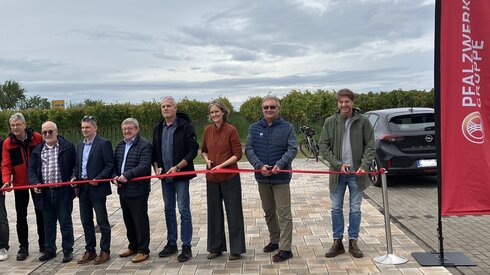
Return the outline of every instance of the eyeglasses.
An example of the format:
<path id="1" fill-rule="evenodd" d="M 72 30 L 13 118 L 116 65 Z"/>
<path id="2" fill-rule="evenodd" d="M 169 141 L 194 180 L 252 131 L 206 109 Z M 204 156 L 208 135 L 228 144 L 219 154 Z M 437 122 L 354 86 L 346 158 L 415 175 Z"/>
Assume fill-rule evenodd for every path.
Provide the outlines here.
<path id="1" fill-rule="evenodd" d="M 93 121 L 96 123 L 97 123 L 97 121 L 95 117 L 93 116 L 89 116 L 87 115 L 83 117 L 82 121 L 86 122 Z"/>
<path id="2" fill-rule="evenodd" d="M 122 128 L 123 133 L 124 132 L 128 131 L 132 131 L 136 128 L 134 127 L 126 127 Z"/>
<path id="3" fill-rule="evenodd" d="M 268 110 L 269 109 L 274 110 L 279 106 L 273 105 L 269 105 L 271 106 L 262 106 L 263 110 Z"/>
<path id="4" fill-rule="evenodd" d="M 43 136 L 47 136 L 48 134 L 51 135 L 54 133 L 54 130 L 44 130 L 46 131 L 42 131 Z"/>

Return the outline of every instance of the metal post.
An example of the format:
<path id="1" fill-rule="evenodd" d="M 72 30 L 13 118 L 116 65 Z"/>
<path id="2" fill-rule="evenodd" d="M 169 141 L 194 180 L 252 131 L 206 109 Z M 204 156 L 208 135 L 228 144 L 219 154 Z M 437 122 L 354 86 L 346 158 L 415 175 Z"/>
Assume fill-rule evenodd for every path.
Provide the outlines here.
<path id="1" fill-rule="evenodd" d="M 388 199 L 386 172 L 385 169 L 380 170 L 382 182 L 382 187 L 383 203 L 385 222 L 385 230 L 387 249 L 387 254 L 383 256 L 378 256 L 374 258 L 374 261 L 381 264 L 402 264 L 408 262 L 408 259 L 404 257 L 395 255 L 393 253 L 392 240 L 390 220 L 389 204 Z"/>

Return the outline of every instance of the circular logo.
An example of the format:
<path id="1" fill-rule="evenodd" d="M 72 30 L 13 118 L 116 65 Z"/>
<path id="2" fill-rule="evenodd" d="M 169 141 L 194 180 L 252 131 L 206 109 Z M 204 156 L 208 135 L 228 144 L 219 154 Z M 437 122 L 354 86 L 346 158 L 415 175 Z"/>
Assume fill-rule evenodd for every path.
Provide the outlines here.
<path id="1" fill-rule="evenodd" d="M 471 142 L 476 144 L 480 144 L 484 143 L 484 136 L 483 121 L 481 116 L 479 112 L 477 111 L 472 113 L 471 113 L 466 116 L 462 123 L 462 130 L 463 134 L 467 140 Z"/>
<path id="2" fill-rule="evenodd" d="M 433 140 L 433 136 L 431 135 L 426 135 L 425 138 L 426 142 L 431 143 Z"/>

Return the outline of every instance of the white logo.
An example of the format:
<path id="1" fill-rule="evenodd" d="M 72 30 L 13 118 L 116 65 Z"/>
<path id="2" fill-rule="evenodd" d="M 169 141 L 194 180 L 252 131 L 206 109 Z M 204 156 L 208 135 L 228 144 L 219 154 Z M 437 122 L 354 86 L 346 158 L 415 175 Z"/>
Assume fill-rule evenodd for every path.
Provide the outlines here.
<path id="1" fill-rule="evenodd" d="M 478 144 L 483 144 L 484 142 L 484 137 L 483 120 L 479 112 L 475 110 L 475 112 L 468 114 L 465 118 L 462 123 L 462 130 L 463 134 L 467 140 L 473 143 Z"/>

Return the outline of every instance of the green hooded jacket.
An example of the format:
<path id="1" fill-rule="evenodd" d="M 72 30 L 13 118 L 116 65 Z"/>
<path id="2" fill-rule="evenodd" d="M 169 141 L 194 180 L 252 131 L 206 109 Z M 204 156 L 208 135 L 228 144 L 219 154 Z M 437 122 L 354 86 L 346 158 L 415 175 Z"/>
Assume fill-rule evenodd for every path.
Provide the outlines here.
<path id="1" fill-rule="evenodd" d="M 368 172 L 371 163 L 375 156 L 374 135 L 372 126 L 368 119 L 357 108 L 353 108 L 352 124 L 350 129 L 351 145 L 354 163 L 353 171 L 357 171 L 360 167 Z M 319 142 L 319 147 L 321 155 L 329 162 L 331 171 L 339 171 L 342 164 L 341 158 L 345 119 L 340 115 L 340 111 L 338 111 L 326 119 L 323 126 Z M 371 183 L 368 174 L 357 176 L 358 189 L 361 191 L 365 190 Z M 338 174 L 329 174 L 329 186 L 330 192 L 334 192 L 338 184 Z"/>

